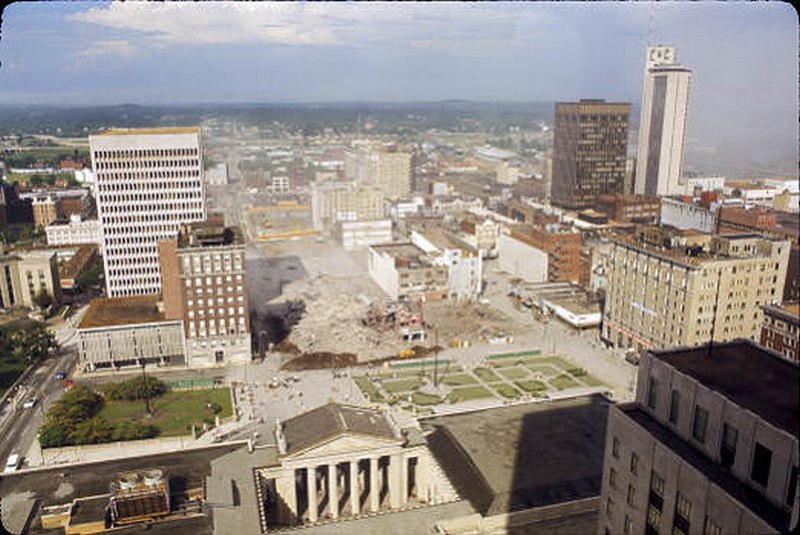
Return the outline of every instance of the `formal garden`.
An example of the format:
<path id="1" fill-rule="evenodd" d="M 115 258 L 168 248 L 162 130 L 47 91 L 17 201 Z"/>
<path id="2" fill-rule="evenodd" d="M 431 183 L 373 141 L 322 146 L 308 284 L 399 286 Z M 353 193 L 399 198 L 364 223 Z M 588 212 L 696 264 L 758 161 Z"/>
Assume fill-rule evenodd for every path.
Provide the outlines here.
<path id="1" fill-rule="evenodd" d="M 226 387 L 192 390 L 177 390 L 153 377 L 140 376 L 125 381 L 104 385 L 96 391 L 84 385 L 76 385 L 63 395 L 47 412 L 45 422 L 39 433 L 40 444 L 43 448 L 103 443 L 151 438 L 188 435 L 195 431 L 214 426 L 219 419 L 231 416 L 232 408 L 230 389 Z"/>
<path id="2" fill-rule="evenodd" d="M 573 365 L 558 356 L 541 356 L 539 350 L 515 353 L 491 355 L 484 359 L 485 365 L 473 368 L 465 368 L 440 359 L 435 365 L 427 362 L 399 363 L 397 368 L 391 368 L 352 377 L 368 401 L 392 404 L 423 413 L 429 412 L 432 405 L 453 404 L 480 399 L 495 399 L 503 401 L 544 398 L 574 389 L 604 387 L 603 383 L 581 368 Z"/>

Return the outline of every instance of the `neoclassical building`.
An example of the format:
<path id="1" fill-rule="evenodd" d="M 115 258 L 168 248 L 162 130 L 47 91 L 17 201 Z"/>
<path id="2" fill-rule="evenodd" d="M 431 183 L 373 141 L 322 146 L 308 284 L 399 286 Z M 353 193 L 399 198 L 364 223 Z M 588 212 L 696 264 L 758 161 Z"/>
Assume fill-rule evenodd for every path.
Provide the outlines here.
<path id="1" fill-rule="evenodd" d="M 276 424 L 275 435 L 277 447 L 273 462 L 255 470 L 262 532 L 280 526 L 291 526 L 372 514 L 456 500 L 457 496 L 428 450 L 426 442 L 418 428 L 400 429 L 387 413 L 363 407 L 330 403 Z"/>

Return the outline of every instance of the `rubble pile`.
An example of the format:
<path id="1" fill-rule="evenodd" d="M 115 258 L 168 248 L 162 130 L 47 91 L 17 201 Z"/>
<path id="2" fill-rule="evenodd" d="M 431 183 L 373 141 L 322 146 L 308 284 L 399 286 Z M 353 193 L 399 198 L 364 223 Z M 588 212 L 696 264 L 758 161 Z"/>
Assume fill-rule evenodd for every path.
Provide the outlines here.
<path id="1" fill-rule="evenodd" d="M 297 324 L 293 326 L 288 340 L 304 353 L 317 352 L 346 353 L 355 353 L 360 361 L 382 358 L 401 351 L 405 346 L 392 329 L 382 330 L 370 327 L 363 321 L 376 297 L 363 294 L 354 294 L 353 281 L 349 279 L 341 279 L 324 275 L 308 279 L 302 279 L 285 286 L 281 300 L 302 300 L 305 304 L 305 313 Z"/>

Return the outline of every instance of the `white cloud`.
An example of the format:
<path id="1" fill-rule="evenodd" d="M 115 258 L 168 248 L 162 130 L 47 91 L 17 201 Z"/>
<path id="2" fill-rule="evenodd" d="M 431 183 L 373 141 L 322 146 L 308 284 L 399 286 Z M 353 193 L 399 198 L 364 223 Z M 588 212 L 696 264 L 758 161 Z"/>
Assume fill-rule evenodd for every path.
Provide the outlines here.
<path id="1" fill-rule="evenodd" d="M 360 3 L 303 3 L 261 2 L 160 3 L 136 2 L 104 4 L 70 16 L 70 20 L 101 26 L 108 29 L 138 32 L 137 40 L 148 41 L 160 46 L 175 44 L 207 44 L 268 43 L 286 45 L 386 44 L 418 46 L 435 42 L 441 46 L 444 42 L 472 43 L 484 36 L 510 35 L 522 15 L 530 19 L 532 11 L 509 5 L 487 6 L 472 4 Z"/>
<path id="2" fill-rule="evenodd" d="M 83 50 L 79 52 L 79 56 L 85 58 L 90 58 L 108 55 L 126 57 L 132 57 L 136 52 L 136 47 L 130 41 L 118 39 L 113 39 L 109 40 L 102 40 L 94 41 L 91 47 Z"/>

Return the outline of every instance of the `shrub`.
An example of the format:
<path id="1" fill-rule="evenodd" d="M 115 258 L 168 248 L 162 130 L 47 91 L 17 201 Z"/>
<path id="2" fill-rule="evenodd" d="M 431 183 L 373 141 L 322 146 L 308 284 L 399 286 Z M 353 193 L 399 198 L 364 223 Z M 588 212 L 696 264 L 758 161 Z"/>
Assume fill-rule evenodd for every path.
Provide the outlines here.
<path id="1" fill-rule="evenodd" d="M 147 376 L 146 378 L 139 376 L 117 383 L 112 383 L 102 387 L 102 391 L 106 398 L 117 401 L 122 400 L 138 400 L 147 397 L 154 398 L 163 395 L 167 390 L 167 385 L 155 377 Z"/>

